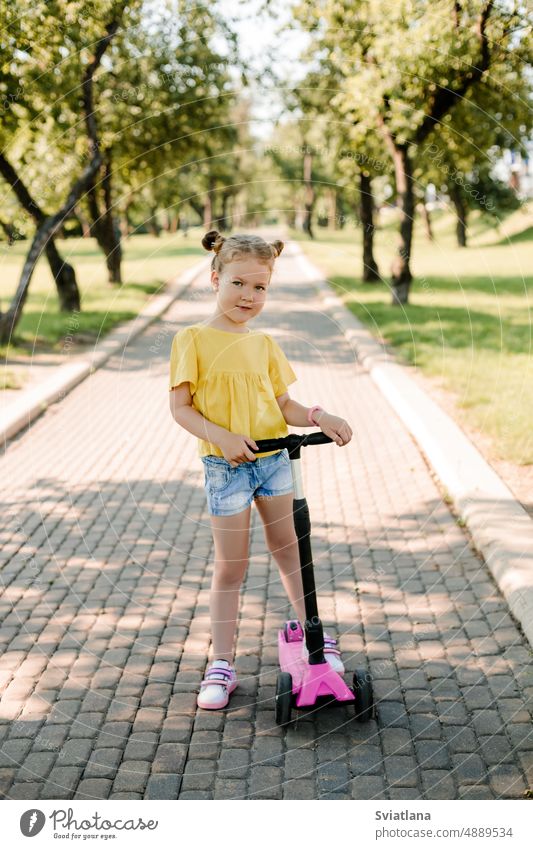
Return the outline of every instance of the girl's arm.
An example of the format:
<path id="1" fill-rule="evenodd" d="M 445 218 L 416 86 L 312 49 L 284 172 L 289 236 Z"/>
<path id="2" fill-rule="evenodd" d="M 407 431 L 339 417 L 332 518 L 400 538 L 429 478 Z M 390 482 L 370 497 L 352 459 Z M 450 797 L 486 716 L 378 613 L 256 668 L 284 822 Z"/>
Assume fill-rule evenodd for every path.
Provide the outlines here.
<path id="1" fill-rule="evenodd" d="M 328 436 L 340 445 L 346 445 L 351 439 L 353 434 L 351 429 L 347 422 L 341 418 L 323 411 L 314 412 L 313 418 L 319 428 Z M 289 394 L 286 393 L 276 399 L 287 424 L 297 427 L 310 427 L 308 419 L 309 408 L 302 405 L 290 398 Z"/>
<path id="2" fill-rule="evenodd" d="M 176 422 L 193 435 L 214 445 L 220 446 L 221 441 L 228 435 L 229 431 L 208 420 L 192 406 L 192 397 L 190 393 L 190 385 L 187 381 L 170 391 L 170 407 L 172 415 Z"/>
<path id="3" fill-rule="evenodd" d="M 310 408 L 308 408 L 291 399 L 288 393 L 283 394 L 276 399 L 287 424 L 297 427 L 309 427 L 308 414 Z M 316 423 L 322 414 L 318 412 L 314 416 Z"/>

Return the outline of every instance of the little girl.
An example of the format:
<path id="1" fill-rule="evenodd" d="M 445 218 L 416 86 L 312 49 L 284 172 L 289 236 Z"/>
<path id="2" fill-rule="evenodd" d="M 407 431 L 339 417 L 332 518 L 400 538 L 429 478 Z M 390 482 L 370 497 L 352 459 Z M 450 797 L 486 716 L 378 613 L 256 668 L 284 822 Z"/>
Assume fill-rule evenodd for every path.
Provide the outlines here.
<path id="1" fill-rule="evenodd" d="M 351 441 L 352 431 L 348 423 L 316 406 L 306 408 L 290 398 L 286 387 L 297 379 L 281 348 L 267 333 L 246 326 L 265 308 L 274 262 L 283 249 L 282 241 L 268 242 L 256 235 L 236 235 L 225 238 L 215 230 L 205 234 L 201 245 L 214 253 L 210 282 L 217 296 L 215 311 L 206 322 L 181 329 L 173 339 L 170 364 L 170 408 L 175 421 L 199 439 L 198 451 L 204 465 L 206 497 L 214 541 L 215 558 L 210 597 L 210 611 L 213 658 L 199 690 L 198 707 L 210 709 L 225 708 L 237 681 L 232 659 L 240 588 L 247 568 L 251 503 L 254 499 L 264 525 L 267 546 L 279 567 L 282 583 L 301 623 L 306 619 L 297 540 L 293 522 L 293 486 L 288 450 L 254 453 L 255 440 L 288 436 L 288 425 L 299 427 L 317 426 L 341 447 Z M 336 672 L 345 672 L 335 640 L 325 636 L 325 656 Z"/>

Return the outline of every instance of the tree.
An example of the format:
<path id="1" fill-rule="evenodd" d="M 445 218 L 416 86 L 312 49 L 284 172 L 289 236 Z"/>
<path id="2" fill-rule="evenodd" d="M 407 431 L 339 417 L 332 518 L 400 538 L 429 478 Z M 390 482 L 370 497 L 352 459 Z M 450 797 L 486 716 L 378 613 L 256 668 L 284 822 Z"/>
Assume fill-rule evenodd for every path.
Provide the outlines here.
<path id="1" fill-rule="evenodd" d="M 35 266 L 45 246 L 72 213 L 82 194 L 86 191 L 102 163 L 102 156 L 97 143 L 94 118 L 91 125 L 89 161 L 78 179 L 74 181 L 64 203 L 56 213 L 49 215 L 39 224 L 23 267 L 17 290 L 8 310 L 4 313 L 0 313 L 0 342 L 5 344 L 9 342 L 21 315 Z M 92 92 L 94 75 L 102 60 L 104 54 L 117 31 L 123 9 L 119 7 L 114 10 L 115 16 L 107 25 L 104 32 L 96 43 L 93 58 L 89 66 L 91 71 L 86 80 L 87 99 L 92 113 L 94 114 L 93 96 Z"/>
<path id="2" fill-rule="evenodd" d="M 363 263 L 362 278 L 364 282 L 373 282 L 381 280 L 374 254 L 374 200 L 371 180 L 381 172 L 383 165 L 383 152 L 370 129 L 364 122 L 354 120 L 353 114 L 346 114 L 341 87 L 342 76 L 327 54 L 319 51 L 318 66 L 311 69 L 299 85 L 289 90 L 286 99 L 290 109 L 302 114 L 300 123 L 318 128 L 322 151 L 328 150 L 328 155 L 321 154 L 320 160 L 324 174 L 323 183 L 329 182 L 330 188 L 328 192 L 334 209 L 334 221 L 338 221 L 336 209 L 340 197 L 354 209 L 354 219 L 361 224 L 363 249 Z M 312 49 L 303 58 L 309 60 L 312 56 Z"/>
<path id="3" fill-rule="evenodd" d="M 46 99 L 35 80 L 46 63 L 57 64 L 61 58 L 57 51 L 58 20 L 54 19 L 53 29 L 45 2 L 26 3 L 22 0 L 16 6 L 4 0 L 0 4 L 1 16 L 5 24 L 0 42 L 0 102 L 3 112 L 0 127 L 0 174 L 10 187 L 25 213 L 37 226 L 41 225 L 47 216 L 48 199 L 38 202 L 42 194 L 34 173 L 24 177 L 37 136 L 47 130 Z M 63 312 L 80 309 L 80 296 L 73 267 L 61 257 L 55 241 L 52 237 L 46 244 L 45 250 L 57 289 L 60 308 Z M 21 140 L 26 154 L 20 152 Z"/>
<path id="4" fill-rule="evenodd" d="M 16 173 L 8 175 L 9 162 L 5 156 L 4 172 L 22 202 L 31 210 L 38 228 L 23 273 L 9 323 L 14 327 L 23 306 L 39 246 L 54 257 L 53 237 L 69 216 L 89 217 L 89 225 L 105 255 L 110 281 L 120 282 L 121 248 L 117 214 L 122 204 L 131 203 L 132 190 L 149 195 L 143 188 L 177 173 L 185 162 L 219 155 L 233 133 L 227 119 L 233 98 L 228 67 L 235 58 L 235 51 L 221 49 L 221 35 L 231 42 L 231 35 L 206 4 L 175 0 L 143 7 L 141 0 L 118 2 L 111 0 L 73 0 L 38 0 L 30 10 L 27 0 L 21 0 L 22 9 L 13 16 L 13 36 L 3 48 L 7 58 L 0 72 L 0 89 L 4 94 Z M 118 24 L 108 38 L 102 39 L 102 19 Z M 54 216 L 42 210 L 57 208 L 57 197 L 66 196 L 69 201 Z M 36 188 L 31 197 L 23 192 L 26 184 Z M 72 180 L 72 175 L 83 172 L 83 184 Z M 41 226 L 49 235 L 43 241 Z M 117 27 L 122 16 L 124 27 Z"/>
<path id="5" fill-rule="evenodd" d="M 45 250 L 52 274 L 56 284 L 58 295 L 60 310 L 66 312 L 72 312 L 80 309 L 80 296 L 75 274 L 74 268 L 62 258 L 54 239 L 50 238 L 46 243 Z M 31 215 L 37 226 L 42 225 L 47 216 L 45 212 L 31 195 L 28 188 L 24 183 L 4 154 L 0 153 L 0 174 L 12 189 L 24 210 Z"/>
<path id="6" fill-rule="evenodd" d="M 230 73 L 237 65 L 235 35 L 215 11 L 205 2 L 190 3 L 185 0 L 169 0 L 154 8 L 142 27 L 130 29 L 116 49 L 115 68 L 107 75 L 103 93 L 106 111 L 102 121 L 104 143 L 113 155 L 112 179 L 116 187 L 115 207 L 119 209 L 126 204 L 142 210 L 147 221 L 155 222 L 158 209 L 180 209 L 183 197 L 201 192 L 202 215 L 210 217 L 209 203 L 217 193 L 217 184 L 236 181 L 231 167 L 221 165 L 224 159 L 231 160 L 237 136 L 232 116 L 236 99 L 235 84 Z"/>
<path id="7" fill-rule="evenodd" d="M 506 190 L 491 174 L 494 163 L 505 151 L 512 148 L 525 153 L 524 140 L 530 134 L 533 123 L 533 116 L 529 108 L 530 82 L 525 76 L 508 78 L 506 67 L 489 77 L 484 85 L 475 89 L 471 98 L 460 102 L 433 131 L 430 139 L 420 148 L 414 175 L 425 183 L 432 182 L 438 190 L 448 192 L 456 217 L 456 232 L 458 245 L 466 248 L 468 214 L 471 209 L 479 209 L 495 216 L 519 205 L 514 192 Z"/>
<path id="8" fill-rule="evenodd" d="M 378 0 L 370 4 L 347 0 L 316 0 L 311 4 L 301 4 L 295 12 L 306 27 L 315 32 L 319 48 L 329 50 L 331 59 L 343 75 L 346 106 L 356 112 L 356 120 L 370 121 L 380 133 L 393 162 L 400 216 L 400 243 L 392 268 L 392 299 L 394 304 L 407 303 L 412 277 L 410 265 L 415 204 L 413 185 L 413 169 L 418 150 L 457 104 L 486 82 L 489 72 L 496 73 L 505 67 L 508 74 L 522 75 L 528 35 L 518 27 L 529 27 L 526 11 L 522 7 L 486 0 L 466 4 L 444 0 L 399 0 L 394 4 Z"/>

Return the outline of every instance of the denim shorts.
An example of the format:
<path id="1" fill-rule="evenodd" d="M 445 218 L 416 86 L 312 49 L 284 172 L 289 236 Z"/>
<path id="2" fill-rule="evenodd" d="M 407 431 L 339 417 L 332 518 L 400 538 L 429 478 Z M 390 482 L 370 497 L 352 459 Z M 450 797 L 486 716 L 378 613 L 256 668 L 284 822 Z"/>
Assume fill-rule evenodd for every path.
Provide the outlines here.
<path id="1" fill-rule="evenodd" d="M 293 482 L 289 455 L 286 448 L 278 453 L 241 463 L 234 468 L 222 457 L 211 455 L 201 457 L 205 473 L 205 485 L 209 514 L 219 516 L 229 516 L 237 514 L 247 508 L 255 497 L 273 497 L 293 492 Z"/>

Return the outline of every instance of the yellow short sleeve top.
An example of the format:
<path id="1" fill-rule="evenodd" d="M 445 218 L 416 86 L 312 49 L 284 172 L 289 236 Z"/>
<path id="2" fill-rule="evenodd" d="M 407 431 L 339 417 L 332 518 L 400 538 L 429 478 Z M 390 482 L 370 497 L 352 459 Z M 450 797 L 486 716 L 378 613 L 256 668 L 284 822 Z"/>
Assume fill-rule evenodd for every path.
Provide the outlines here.
<path id="1" fill-rule="evenodd" d="M 276 399 L 287 391 L 287 386 L 297 379 L 281 348 L 269 335 L 259 331 L 240 333 L 225 331 L 205 325 L 193 325 L 179 331 L 173 339 L 171 352 L 169 390 L 189 381 L 193 407 L 208 420 L 234 433 L 246 435 L 256 440 L 286 436 L 289 431 Z M 213 455 L 224 457 L 218 446 L 200 439 L 198 443 L 199 456 Z M 276 452 L 257 453 L 257 457 L 267 456 Z"/>

